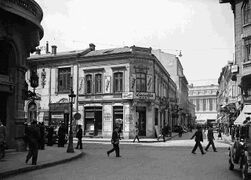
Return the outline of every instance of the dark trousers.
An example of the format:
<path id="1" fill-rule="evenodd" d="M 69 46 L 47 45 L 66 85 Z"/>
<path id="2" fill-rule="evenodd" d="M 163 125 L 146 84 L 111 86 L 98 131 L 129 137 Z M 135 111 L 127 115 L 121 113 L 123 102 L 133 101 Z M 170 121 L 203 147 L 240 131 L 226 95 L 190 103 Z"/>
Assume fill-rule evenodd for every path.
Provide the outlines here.
<path id="1" fill-rule="evenodd" d="M 196 141 L 196 145 L 195 143 L 193 150 L 191 151 L 194 152 L 196 151 L 197 147 L 199 147 L 202 154 L 204 154 L 202 146 L 200 142 L 201 141 Z"/>
<path id="2" fill-rule="evenodd" d="M 135 135 L 135 137 L 133 141 L 134 143 L 136 139 L 137 139 L 139 143 L 139 139 L 138 135 Z"/>
<path id="3" fill-rule="evenodd" d="M 109 154 L 113 152 L 114 150 L 116 153 L 116 157 L 119 157 L 120 155 L 120 153 L 119 144 L 113 144 L 113 148 L 107 152 Z"/>
<path id="4" fill-rule="evenodd" d="M 38 144 L 29 144 L 29 149 L 28 153 L 26 157 L 26 163 L 28 163 L 29 159 L 32 158 L 32 164 L 35 165 L 36 165 L 37 161 L 38 153 Z"/>
<path id="5" fill-rule="evenodd" d="M 77 150 L 78 148 L 82 149 L 82 138 L 78 138 L 78 140 L 76 148 Z"/>
<path id="6" fill-rule="evenodd" d="M 205 149 L 207 151 L 210 145 L 212 145 L 213 150 L 216 151 L 215 144 L 214 146 L 214 141 L 213 140 L 209 140 L 209 142 Z"/>

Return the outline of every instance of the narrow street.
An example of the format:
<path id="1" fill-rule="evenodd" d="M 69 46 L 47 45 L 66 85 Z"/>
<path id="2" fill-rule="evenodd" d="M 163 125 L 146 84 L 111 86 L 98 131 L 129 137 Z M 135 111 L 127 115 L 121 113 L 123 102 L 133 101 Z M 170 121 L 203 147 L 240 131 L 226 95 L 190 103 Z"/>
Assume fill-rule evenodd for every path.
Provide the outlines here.
<path id="1" fill-rule="evenodd" d="M 20 180 L 24 179 L 29 180 L 51 179 L 56 180 L 72 179 L 97 180 L 159 180 L 167 179 L 174 180 L 232 180 L 241 179 L 241 174 L 237 171 L 232 171 L 228 170 L 228 153 L 227 146 L 217 148 L 218 152 L 213 152 L 210 148 L 206 155 L 202 155 L 197 148 L 197 154 L 191 154 L 191 146 L 179 146 L 174 147 L 160 146 L 152 146 L 151 143 L 143 145 L 139 143 L 131 144 L 121 144 L 120 147 L 122 158 L 116 158 L 114 153 L 107 158 L 106 151 L 110 149 L 112 145 L 106 144 L 84 143 L 84 149 L 85 155 L 80 159 L 67 163 L 49 168 L 38 170 L 12 177 L 8 179 Z M 185 139 L 190 138 L 191 133 L 187 133 L 182 136 L 183 141 L 179 141 L 184 144 Z"/>

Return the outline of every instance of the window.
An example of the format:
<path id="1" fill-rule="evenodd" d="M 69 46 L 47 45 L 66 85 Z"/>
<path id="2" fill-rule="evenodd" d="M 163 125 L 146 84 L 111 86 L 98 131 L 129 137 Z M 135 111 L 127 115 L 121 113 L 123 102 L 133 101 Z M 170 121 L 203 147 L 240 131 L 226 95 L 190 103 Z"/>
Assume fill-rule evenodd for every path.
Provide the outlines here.
<path id="1" fill-rule="evenodd" d="M 245 57 L 244 62 L 249 61 L 251 58 L 250 54 L 251 52 L 251 39 L 246 39 L 244 43 L 245 43 Z"/>
<path id="2" fill-rule="evenodd" d="M 121 72 L 118 72 L 114 73 L 114 92 L 123 92 L 123 73 Z"/>
<path id="3" fill-rule="evenodd" d="M 209 110 L 212 111 L 213 109 L 213 100 L 211 99 L 209 99 Z"/>
<path id="4" fill-rule="evenodd" d="M 146 74 L 141 72 L 140 72 L 136 74 L 136 91 L 139 92 L 146 92 Z M 160 82 L 159 80 L 158 82 Z"/>
<path id="5" fill-rule="evenodd" d="M 249 4 L 248 0 L 244 6 L 243 14 L 244 18 L 244 24 L 251 23 L 251 15 L 250 2 Z"/>
<path id="6" fill-rule="evenodd" d="M 196 111 L 199 111 L 200 109 L 199 99 L 196 99 Z"/>
<path id="7" fill-rule="evenodd" d="M 96 74 L 95 77 L 95 93 L 102 93 L 102 74 Z"/>
<path id="8" fill-rule="evenodd" d="M 71 68 L 59 68 L 58 71 L 58 90 L 59 94 L 60 92 L 62 93 L 69 92 L 71 87 Z"/>
<path id="9" fill-rule="evenodd" d="M 206 99 L 203 99 L 203 111 L 206 111 Z"/>
<path id="10" fill-rule="evenodd" d="M 86 92 L 87 94 L 91 94 L 92 92 L 92 75 L 88 74 L 90 75 L 86 75 Z"/>

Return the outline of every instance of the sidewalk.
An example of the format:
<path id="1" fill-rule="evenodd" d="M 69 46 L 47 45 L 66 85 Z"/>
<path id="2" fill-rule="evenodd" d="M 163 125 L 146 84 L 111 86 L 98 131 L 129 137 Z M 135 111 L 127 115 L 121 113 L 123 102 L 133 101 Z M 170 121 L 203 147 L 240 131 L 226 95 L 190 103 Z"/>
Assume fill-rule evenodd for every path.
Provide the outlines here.
<path id="1" fill-rule="evenodd" d="M 67 144 L 64 148 L 60 148 L 55 145 L 51 147 L 49 146 L 45 146 L 45 150 L 39 150 L 38 157 L 37 165 L 31 165 L 31 160 L 27 165 L 25 162 L 27 151 L 25 152 L 17 152 L 14 150 L 7 150 L 6 155 L 3 159 L 0 159 L 0 179 L 2 179 L 7 176 L 14 175 L 34 170 L 48 167 L 62 163 L 81 157 L 83 154 L 83 152 L 79 150 L 74 149 L 75 153 L 68 153 L 66 152 L 67 148 Z"/>
<path id="2" fill-rule="evenodd" d="M 25 164 L 25 159 L 27 154 L 27 150 L 26 152 L 17 152 L 14 150 L 7 150 L 6 152 L 6 156 L 2 159 L 0 159 L 0 180 L 4 178 L 12 175 L 16 175 L 22 173 L 34 170 L 48 167 L 62 163 L 64 163 L 80 157 L 85 153 L 81 151 L 74 149 L 75 153 L 68 153 L 66 152 L 67 148 L 67 143 L 64 148 L 60 148 L 56 145 L 52 146 L 45 146 L 45 150 L 39 150 L 38 157 L 37 165 L 31 165 L 31 161 L 27 164 Z M 85 137 L 82 139 L 84 143 L 85 142 L 97 143 L 108 142 L 110 143 L 111 139 L 109 138 L 95 138 Z M 162 136 L 158 142 L 156 138 L 140 138 L 140 142 L 145 143 L 152 143 L 163 142 Z M 120 144 L 127 143 L 133 143 L 133 139 L 122 139 Z M 174 137 L 178 135 L 178 133 L 172 133 L 172 137 L 166 137 L 166 141 L 170 140 Z M 76 137 L 74 138 L 74 145 L 77 141 Z"/>

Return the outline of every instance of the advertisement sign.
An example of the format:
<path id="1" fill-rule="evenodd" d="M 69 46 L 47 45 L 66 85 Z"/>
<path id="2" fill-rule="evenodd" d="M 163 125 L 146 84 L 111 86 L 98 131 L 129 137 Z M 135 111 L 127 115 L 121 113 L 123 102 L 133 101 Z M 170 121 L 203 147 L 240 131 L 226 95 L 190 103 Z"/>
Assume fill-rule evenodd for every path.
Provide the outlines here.
<path id="1" fill-rule="evenodd" d="M 155 100 L 155 93 L 147 92 L 137 92 L 135 93 L 134 94 L 134 98 L 137 99 L 142 99 L 151 100 Z"/>
<path id="2" fill-rule="evenodd" d="M 122 95 L 122 99 L 133 99 L 133 92 L 123 92 Z"/>

